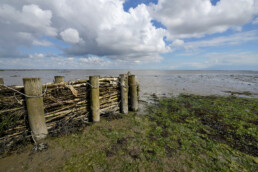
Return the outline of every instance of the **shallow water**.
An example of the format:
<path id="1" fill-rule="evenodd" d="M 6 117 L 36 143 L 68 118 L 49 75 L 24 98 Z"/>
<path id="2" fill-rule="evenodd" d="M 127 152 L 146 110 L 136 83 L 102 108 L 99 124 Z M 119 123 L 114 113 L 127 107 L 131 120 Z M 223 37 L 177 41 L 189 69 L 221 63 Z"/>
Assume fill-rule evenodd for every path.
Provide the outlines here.
<path id="1" fill-rule="evenodd" d="M 237 92 L 236 96 L 253 97 L 258 97 L 258 71 L 179 71 L 145 70 L 131 70 L 130 72 L 136 75 L 138 80 L 140 84 L 140 92 L 141 100 L 146 101 L 150 100 L 150 95 L 154 94 L 159 97 L 173 95 L 177 95 L 181 93 L 187 93 L 203 95 L 231 95 L 226 91 Z M 110 76 L 117 76 L 120 74 L 129 72 L 127 70 L 5 70 L 0 72 L 0 77 L 3 77 L 6 85 L 22 85 L 22 78 L 27 77 L 39 77 L 42 79 L 42 83 L 47 83 L 53 81 L 54 76 L 59 75 L 65 76 L 66 81 L 72 80 L 83 79 L 87 78 L 91 75 Z M 242 92 L 249 92 L 251 95 L 242 94 Z"/>

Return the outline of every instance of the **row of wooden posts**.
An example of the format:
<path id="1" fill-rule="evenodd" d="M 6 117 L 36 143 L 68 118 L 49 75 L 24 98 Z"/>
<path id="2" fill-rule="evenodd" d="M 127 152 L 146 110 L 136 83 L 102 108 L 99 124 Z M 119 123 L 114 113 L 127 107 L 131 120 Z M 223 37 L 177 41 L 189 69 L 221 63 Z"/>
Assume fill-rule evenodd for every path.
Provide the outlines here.
<path id="1" fill-rule="evenodd" d="M 26 95 L 26 104 L 28 115 L 29 123 L 32 134 L 33 140 L 38 141 L 44 139 L 48 134 L 48 132 L 44 115 L 44 109 L 42 91 L 42 84 L 40 78 L 23 78 L 24 92 Z M 121 93 L 121 98 L 120 109 L 121 113 L 126 114 L 128 113 L 128 99 L 129 101 L 131 111 L 137 111 L 138 109 L 137 84 L 135 75 L 120 74 L 119 78 Z M 100 114 L 99 91 L 99 76 L 89 76 L 90 94 L 90 104 L 91 118 L 93 122 L 100 122 Z M 54 84 L 64 83 L 64 76 L 55 76 Z M 0 78 L 0 84 L 4 84 L 3 78 Z M 130 99 L 127 98 L 129 94 Z"/>

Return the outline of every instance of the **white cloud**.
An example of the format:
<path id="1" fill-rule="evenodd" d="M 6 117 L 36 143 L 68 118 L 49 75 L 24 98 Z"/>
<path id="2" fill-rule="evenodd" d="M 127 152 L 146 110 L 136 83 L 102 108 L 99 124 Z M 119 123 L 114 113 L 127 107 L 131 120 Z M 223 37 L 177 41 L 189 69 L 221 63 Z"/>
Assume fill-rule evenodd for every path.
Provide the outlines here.
<path id="1" fill-rule="evenodd" d="M 160 54 L 171 52 L 175 49 L 182 47 L 190 49 L 210 46 L 231 45 L 247 41 L 255 40 L 257 37 L 254 32 L 247 32 L 242 34 L 226 37 L 226 36 L 204 41 L 192 42 L 183 41 L 183 38 L 190 37 L 200 37 L 206 34 L 221 32 L 225 31 L 230 28 L 240 32 L 243 24 L 249 23 L 258 11 L 257 0 L 220 0 L 215 6 L 211 5 L 210 0 L 159 0 L 157 5 L 153 4 L 149 6 L 142 4 L 133 9 L 132 7 L 127 13 L 123 9 L 123 4 L 126 0 L 76 0 L 72 1 L 62 0 L 55 1 L 51 0 L 2 0 L 0 3 L 0 58 L 15 57 L 27 57 L 27 54 L 23 54 L 18 50 L 21 46 L 30 49 L 33 45 L 44 46 L 54 46 L 44 37 L 46 36 L 65 41 L 71 45 L 66 48 L 60 48 L 65 58 L 56 57 L 52 58 L 43 58 L 48 65 L 53 65 L 45 59 L 48 59 L 60 66 L 68 64 L 80 68 L 80 64 L 77 61 L 94 65 L 102 63 L 109 65 L 107 61 L 115 62 L 118 64 L 142 64 L 150 62 L 159 62 L 163 59 Z M 156 28 L 151 22 L 154 18 L 164 24 L 168 30 L 161 28 Z M 163 39 L 166 36 L 173 43 L 168 46 Z M 96 55 L 96 57 L 82 58 L 80 59 L 75 57 L 84 57 L 90 54 Z M 103 61 L 103 56 L 109 59 Z M 54 40 L 52 44 L 56 44 Z"/>
<path id="2" fill-rule="evenodd" d="M 28 5 L 21 5 L 18 2 L 18 7 L 13 6 L 0 2 L 0 38 L 1 36 L 0 43 L 0 58 L 7 57 L 24 57 L 28 56 L 19 52 L 17 48 L 22 46 L 27 47 L 34 45 L 48 46 L 51 44 L 45 40 L 41 40 L 41 35 L 50 36 L 56 36 L 57 30 L 51 26 L 52 12 L 49 10 L 43 10 L 37 5 L 32 4 Z"/>
<path id="3" fill-rule="evenodd" d="M 56 36 L 56 29 L 52 27 L 51 28 L 51 24 L 52 12 L 49 10 L 42 10 L 38 5 L 32 4 L 28 5 L 24 5 L 20 10 L 16 9 L 12 6 L 5 4 L 0 4 L 0 12 L 1 22 L 5 24 L 7 24 L 13 26 L 12 29 L 20 30 L 25 29 L 32 32 L 31 28 L 32 29 L 36 29 L 37 32 L 45 35 L 52 36 Z M 13 28 L 16 24 L 20 24 L 20 27 L 24 27 L 22 28 Z"/>
<path id="4" fill-rule="evenodd" d="M 258 24 L 258 17 L 257 17 L 253 20 L 252 24 Z"/>
<path id="5" fill-rule="evenodd" d="M 238 53 L 210 53 L 205 56 L 209 59 L 208 61 L 212 66 L 212 64 L 223 65 L 258 65 L 258 53 L 248 52 L 242 52 Z"/>
<path id="6" fill-rule="evenodd" d="M 32 42 L 33 45 L 44 46 L 50 46 L 54 45 L 50 42 L 45 40 L 33 40 L 33 44 Z"/>
<path id="7" fill-rule="evenodd" d="M 186 62 L 178 62 L 176 65 L 174 64 L 169 67 L 172 69 L 184 69 L 188 68 L 195 69 L 209 69 L 219 67 L 217 66 L 224 68 L 230 67 L 232 68 L 236 66 L 258 66 L 258 53 L 254 52 L 241 52 L 233 53 L 229 52 L 231 53 L 208 53 L 202 56 L 205 59 L 200 60 L 199 58 L 198 61 L 200 62 L 196 62 L 196 59 L 191 59 L 194 61 Z"/>
<path id="8" fill-rule="evenodd" d="M 77 30 L 72 28 L 69 28 L 60 33 L 61 36 L 64 41 L 70 43 L 75 44 L 73 43 L 78 43 L 80 40 L 79 34 Z"/>
<path id="9" fill-rule="evenodd" d="M 238 27 L 249 22 L 250 22 L 255 14 L 258 14 L 258 0 L 220 0 L 214 7 L 209 0 L 159 0 L 157 5 L 152 5 L 149 9 L 152 17 L 159 21 L 167 27 L 169 32 L 168 39 L 172 40 L 176 38 L 198 37 L 202 36 L 206 34 L 210 34 L 219 32 L 223 32 L 230 28 L 234 28 L 241 29 Z"/>
<path id="10" fill-rule="evenodd" d="M 14 69 L 18 68 L 19 69 L 98 69 L 102 68 L 101 69 L 105 68 L 110 69 L 132 68 L 141 63 L 140 61 L 132 61 L 116 60 L 112 60 L 100 57 L 95 56 L 91 56 L 87 58 L 63 57 L 56 56 L 52 56 L 45 54 L 39 53 L 35 53 L 37 54 L 33 54 L 29 55 L 29 58 L 0 58 L 0 69 L 4 69 L 9 68 Z"/>
<path id="11" fill-rule="evenodd" d="M 33 54 L 29 55 L 29 58 L 35 59 L 44 58 L 45 55 L 41 53 L 37 54 Z"/>
<path id="12" fill-rule="evenodd" d="M 49 10 L 43 10 L 36 5 L 32 4 L 30 5 L 24 5 L 21 13 L 18 18 L 17 16 L 16 18 L 19 22 L 25 25 L 27 25 L 40 30 L 46 35 L 53 36 L 57 35 L 56 34 L 56 29 L 50 26 L 51 24 L 52 12 Z"/>
<path id="13" fill-rule="evenodd" d="M 177 46 L 175 47 L 182 46 L 184 45 L 184 41 L 179 39 L 175 39 L 177 40 L 173 41 L 172 46 Z"/>
<path id="14" fill-rule="evenodd" d="M 14 35 L 17 31 L 31 34 L 31 39 L 24 40 L 20 39 L 19 45 L 13 46 L 8 49 L 14 49 L 20 45 L 27 46 L 34 44 L 46 45 L 46 42 L 40 42 L 40 36 L 49 35 L 66 42 L 71 43 L 71 47 L 63 49 L 65 55 L 70 56 L 84 56 L 88 54 L 93 54 L 99 56 L 105 56 L 114 60 L 118 59 L 126 61 L 130 60 L 155 61 L 159 61 L 162 59 L 159 54 L 169 52 L 171 48 L 165 44 L 163 38 L 166 34 L 166 30 L 161 28 L 157 29 L 151 22 L 152 18 L 147 9 L 146 5 L 142 4 L 135 9 L 131 8 L 129 12 L 125 12 L 123 8 L 124 0 L 98 0 L 94 1 L 90 0 L 76 0 L 72 1 L 62 0 L 57 1 L 47 0 L 43 1 L 39 0 L 22 0 L 18 2 L 3 0 L 2 5 L 6 17 L 3 23 L 6 27 L 8 23 L 12 23 L 12 27 L 20 28 L 12 31 L 13 39 L 19 39 Z M 14 16 L 23 16 L 18 20 Z M 22 29 L 21 25 L 26 25 L 26 28 Z M 3 32 L 8 32 L 7 29 Z M 11 15 L 6 13 L 12 13 Z"/>
<path id="15" fill-rule="evenodd" d="M 99 56 L 105 56 L 112 59 L 130 60 L 132 61 L 136 59 L 153 61 L 158 61 L 162 58 L 158 55 L 161 53 L 165 53 L 170 51 L 170 47 L 165 45 L 163 38 L 167 32 L 163 29 L 158 29 L 153 26 L 151 22 L 152 18 L 150 16 L 146 6 L 143 4 L 134 9 L 130 9 L 129 13 L 123 10 L 123 4 L 124 0 L 98 0 L 94 1 L 88 0 L 80 1 L 82 0 L 68 1 L 63 0 L 55 1 L 45 0 L 47 1 L 32 1 L 36 4 L 52 11 L 53 17 L 53 21 L 59 21 L 54 23 L 55 27 L 62 33 L 66 28 L 72 28 L 77 30 L 82 41 L 77 42 L 69 48 L 63 49 L 67 55 L 78 56 L 84 56 L 88 54 L 93 54 Z M 66 42 L 69 40 L 60 35 Z"/>
<path id="16" fill-rule="evenodd" d="M 250 41 L 258 40 L 258 31 L 256 30 L 252 30 L 254 31 L 250 31 L 238 33 L 227 36 L 222 36 L 207 40 L 196 41 L 190 42 L 185 43 L 184 46 L 187 49 L 193 49 L 205 47 L 223 46 L 226 45 L 235 45 L 244 43 Z"/>
<path id="17" fill-rule="evenodd" d="M 68 57 L 67 60 L 72 61 L 74 61 L 74 57 Z"/>
<path id="18" fill-rule="evenodd" d="M 80 58 L 79 61 L 79 62 L 88 64 L 89 66 L 89 64 L 92 65 L 92 64 L 97 65 L 105 66 L 110 64 L 112 62 L 102 59 L 103 58 L 93 56 L 93 57 L 84 58 Z"/>

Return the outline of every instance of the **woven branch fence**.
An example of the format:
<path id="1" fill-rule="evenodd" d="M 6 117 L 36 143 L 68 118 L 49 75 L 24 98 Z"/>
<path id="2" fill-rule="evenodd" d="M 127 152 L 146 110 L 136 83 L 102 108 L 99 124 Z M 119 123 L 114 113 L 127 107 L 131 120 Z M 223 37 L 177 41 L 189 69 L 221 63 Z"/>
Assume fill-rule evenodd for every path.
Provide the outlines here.
<path id="1" fill-rule="evenodd" d="M 92 85 L 89 80 L 81 80 L 70 82 L 59 81 L 59 83 L 46 84 L 41 86 L 44 91 L 42 96 L 36 97 L 33 99 L 43 99 L 43 123 L 46 127 L 47 131 L 49 135 L 56 136 L 62 133 L 67 133 L 79 130 L 81 128 L 89 124 L 92 114 L 96 111 L 98 115 L 104 115 L 121 112 L 126 113 L 129 111 L 124 107 L 128 106 L 128 97 L 129 99 L 129 106 L 135 107 L 131 110 L 135 111 L 139 108 L 137 102 L 133 102 L 133 97 L 134 93 L 129 92 L 135 91 L 129 87 L 135 87 L 135 80 L 133 79 L 130 86 L 130 75 L 129 78 L 129 86 L 128 83 L 128 75 L 120 75 L 120 77 L 108 77 L 98 78 L 97 82 L 98 84 L 96 88 Z M 27 106 L 29 102 L 27 99 L 24 86 L 15 86 L 7 87 L 2 83 L 0 83 L 0 154 L 3 154 L 16 147 L 27 143 L 33 140 L 36 142 L 33 136 L 33 126 L 30 116 L 35 117 L 33 113 L 30 114 Z M 97 96 L 96 100 L 98 101 L 98 107 L 95 107 L 96 102 L 93 102 L 92 96 Z M 98 89 L 98 95 L 92 95 L 95 89 Z M 41 108 L 36 106 L 34 110 L 40 109 Z M 26 95 L 19 94 L 21 93 Z"/>

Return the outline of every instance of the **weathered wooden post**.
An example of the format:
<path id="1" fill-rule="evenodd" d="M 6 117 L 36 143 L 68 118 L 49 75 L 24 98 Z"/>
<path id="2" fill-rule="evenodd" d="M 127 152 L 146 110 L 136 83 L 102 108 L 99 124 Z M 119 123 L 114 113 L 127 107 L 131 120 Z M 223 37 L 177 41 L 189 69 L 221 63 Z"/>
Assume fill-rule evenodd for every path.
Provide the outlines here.
<path id="1" fill-rule="evenodd" d="M 120 74 L 120 85 L 121 89 L 120 87 L 121 91 L 121 113 L 126 114 L 128 113 L 128 75 L 124 74 Z"/>
<path id="2" fill-rule="evenodd" d="M 129 93 L 130 99 L 129 97 L 130 101 L 130 106 L 132 111 L 137 111 L 138 109 L 138 105 L 137 90 L 137 85 L 135 77 L 135 75 L 129 75 L 128 79 L 129 85 Z"/>
<path id="3" fill-rule="evenodd" d="M 3 78 L 0 78 L 0 84 L 2 84 L 3 86 L 4 82 Z"/>
<path id="4" fill-rule="evenodd" d="M 32 96 L 30 97 L 26 97 L 26 103 L 30 128 L 32 132 L 33 139 L 36 141 L 46 138 L 48 131 L 46 125 L 44 114 L 43 97 L 41 96 L 42 92 L 42 88 L 41 79 L 39 78 L 23 78 L 24 89 L 24 93 L 28 96 Z"/>
<path id="5" fill-rule="evenodd" d="M 100 112 L 99 95 L 99 76 L 90 76 L 89 79 L 91 88 L 90 95 L 90 104 L 92 119 L 93 122 L 99 122 L 100 120 Z"/>
<path id="6" fill-rule="evenodd" d="M 55 84 L 64 82 L 64 76 L 55 76 L 55 81 L 54 82 Z"/>
<path id="7" fill-rule="evenodd" d="M 140 96 L 140 85 L 138 81 L 136 81 L 137 89 L 137 96 L 139 102 Z"/>

